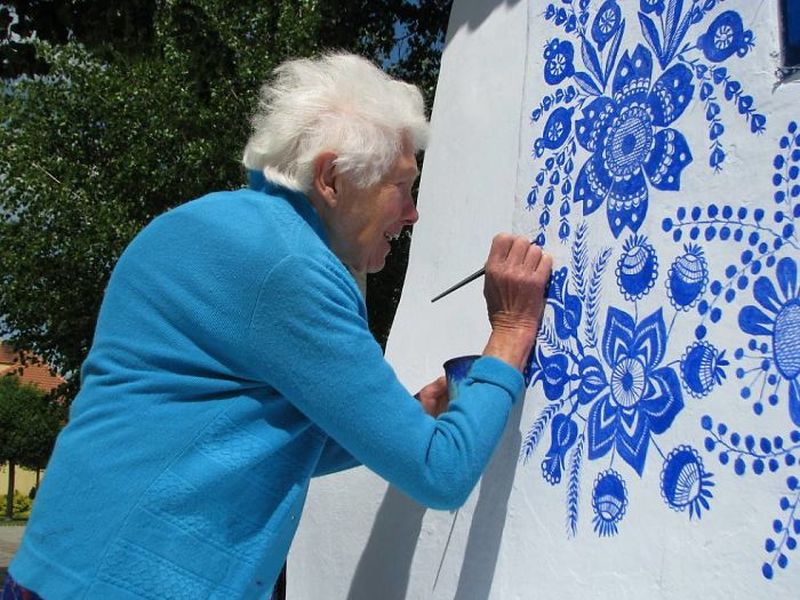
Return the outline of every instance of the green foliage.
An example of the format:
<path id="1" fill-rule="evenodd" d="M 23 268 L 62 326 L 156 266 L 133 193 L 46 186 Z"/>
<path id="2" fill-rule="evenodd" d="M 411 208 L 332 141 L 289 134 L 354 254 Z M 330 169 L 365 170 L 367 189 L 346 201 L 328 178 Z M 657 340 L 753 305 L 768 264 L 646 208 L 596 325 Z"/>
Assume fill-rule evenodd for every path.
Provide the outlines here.
<path id="1" fill-rule="evenodd" d="M 31 385 L 22 383 L 16 375 L 2 375 L 0 379 L 0 464 L 8 464 L 10 488 L 13 480 L 16 466 L 22 466 L 34 470 L 44 468 L 53 449 L 57 435 L 66 420 L 66 407 L 63 401 L 55 400 L 49 395 Z M 8 497 L 11 492 L 6 492 L 6 515 L 9 519 L 16 513 L 30 511 L 30 503 L 19 509 L 16 494 L 13 499 Z"/>
<path id="2" fill-rule="evenodd" d="M 21 383 L 18 377 L 12 375 L 0 376 L 0 463 L 11 463 L 29 468 L 34 470 L 44 468 L 53 448 L 56 437 L 66 419 L 66 410 L 63 403 L 52 398 L 31 385 Z"/>
<path id="3" fill-rule="evenodd" d="M 23 494 L 15 489 L 13 497 L 13 514 L 16 519 L 25 519 L 29 518 L 33 502 L 31 498 L 27 495 Z"/>
<path id="4" fill-rule="evenodd" d="M 155 216 L 190 199 L 215 190 L 239 188 L 245 181 L 239 161 L 260 84 L 275 66 L 287 58 L 311 55 L 327 47 L 361 52 L 422 87 L 431 101 L 451 0 L 430 0 L 418 3 L 407 0 L 277 0 L 272 2 L 207 0 L 124 0 L 120 2 L 23 0 L 0 7 L 0 20 L 10 21 L 9 7 L 15 11 L 17 22 L 5 30 L 17 37 L 0 42 L 1 83 L 0 95 L 0 337 L 39 356 L 68 378 L 68 398 L 77 388 L 79 367 L 88 352 L 103 291 L 115 262 L 131 238 Z M 404 270 L 404 256 L 394 276 L 371 281 L 371 316 L 379 338 L 385 339 Z M 24 40 L 35 30 L 36 42 Z"/>

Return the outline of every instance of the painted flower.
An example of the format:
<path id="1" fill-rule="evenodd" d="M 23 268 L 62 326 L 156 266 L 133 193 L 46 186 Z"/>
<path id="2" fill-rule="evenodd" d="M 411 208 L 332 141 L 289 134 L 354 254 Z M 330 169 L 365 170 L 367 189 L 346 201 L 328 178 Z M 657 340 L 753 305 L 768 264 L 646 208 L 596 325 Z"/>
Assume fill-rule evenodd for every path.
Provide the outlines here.
<path id="1" fill-rule="evenodd" d="M 541 381 L 545 395 L 550 401 L 559 399 L 563 396 L 565 387 L 570 380 L 570 376 L 568 372 L 569 363 L 566 355 L 562 353 L 557 353 L 550 356 L 545 355 L 539 345 L 536 350 L 536 360 L 532 362 L 531 367 L 530 385 L 535 385 L 536 381 Z"/>
<path id="2" fill-rule="evenodd" d="M 712 345 L 705 341 L 697 341 L 688 347 L 681 359 L 680 366 L 683 383 L 693 397 L 700 398 L 705 396 L 717 385 L 721 385 L 722 381 L 726 376 L 723 367 L 728 366 L 729 362 L 725 358 L 725 351 L 719 351 Z"/>
<path id="3" fill-rule="evenodd" d="M 664 9 L 664 0 L 640 0 L 640 10 L 645 13 L 650 13 L 654 12 L 658 15 L 661 15 Z"/>
<path id="4" fill-rule="evenodd" d="M 562 339 L 567 339 L 577 334 L 577 330 L 581 320 L 582 304 L 578 296 L 570 294 L 567 290 L 568 272 L 567 267 L 562 267 L 553 274 L 550 282 L 547 303 L 554 308 L 555 326 L 558 337 Z"/>
<path id="5" fill-rule="evenodd" d="M 543 143 L 543 147 L 553 150 L 560 148 L 567 140 L 572 130 L 572 116 L 575 108 L 559 107 L 551 113 L 545 125 L 542 137 Z"/>
<path id="6" fill-rule="evenodd" d="M 684 406 L 679 378 L 671 367 L 659 367 L 666 350 L 667 334 L 661 308 L 636 324 L 630 315 L 614 307 L 609 307 L 602 342 L 602 355 L 611 372 L 608 382 L 609 393 L 593 403 L 588 419 L 589 459 L 601 458 L 612 449 L 641 475 L 644 467 L 651 434 L 661 434 L 667 430 Z"/>
<path id="7" fill-rule="evenodd" d="M 624 242 L 622 253 L 617 263 L 616 271 L 617 283 L 622 294 L 628 301 L 636 301 L 645 296 L 653 286 L 658 274 L 658 262 L 655 250 L 645 236 L 633 235 Z"/>
<path id="8" fill-rule="evenodd" d="M 579 375 L 578 400 L 580 404 L 586 405 L 592 402 L 599 394 L 605 390 L 608 384 L 605 373 L 599 360 L 590 355 L 586 355 L 579 363 Z"/>
<path id="9" fill-rule="evenodd" d="M 592 494 L 592 507 L 595 514 L 593 522 L 595 532 L 602 537 L 614 535 L 619 531 L 617 526 L 624 516 L 628 502 L 626 485 L 620 474 L 612 469 L 599 473 L 595 481 Z"/>
<path id="10" fill-rule="evenodd" d="M 709 510 L 710 506 L 708 500 L 714 496 L 709 489 L 715 485 L 712 480 L 712 473 L 707 473 L 704 469 L 703 462 L 696 450 L 686 445 L 682 445 L 672 450 L 665 460 L 661 475 L 661 489 L 662 497 L 669 507 L 678 512 L 685 511 L 688 506 L 690 519 L 694 517 L 701 518 L 701 509 Z"/>
<path id="11" fill-rule="evenodd" d="M 571 42 L 567 41 L 561 41 L 557 38 L 549 43 L 545 50 L 544 55 L 546 61 L 544 70 L 545 80 L 549 85 L 556 85 L 560 83 L 565 79 L 572 76 L 575 71 L 573 62 L 574 54 L 574 48 Z"/>
<path id="12" fill-rule="evenodd" d="M 591 30 L 591 35 L 596 44 L 599 51 L 602 51 L 606 43 L 613 38 L 613 37 L 620 28 L 622 22 L 621 11 L 619 6 L 616 0 L 606 0 L 597 11 Z"/>
<path id="13" fill-rule="evenodd" d="M 544 478 L 552 485 L 558 484 L 560 482 L 566 454 L 577 438 L 578 429 L 577 424 L 564 414 L 557 414 L 553 419 L 551 425 L 551 445 L 541 465 Z"/>
<path id="14" fill-rule="evenodd" d="M 776 266 L 776 275 L 780 293 L 776 290 L 772 281 L 766 276 L 761 277 L 753 284 L 753 294 L 760 307 L 750 305 L 746 306 L 740 311 L 738 319 L 739 325 L 744 332 L 757 336 L 769 336 L 772 342 L 772 362 L 782 378 L 789 383 L 789 413 L 794 424 L 800 427 L 800 289 L 798 288 L 797 267 L 795 260 L 790 257 L 783 257 Z"/>
<path id="15" fill-rule="evenodd" d="M 631 56 L 627 50 L 617 65 L 613 80 L 611 97 L 600 96 L 583 109 L 583 118 L 576 122 L 576 134 L 579 144 L 592 154 L 581 169 L 575 184 L 574 201 L 582 201 L 584 215 L 593 214 L 605 201 L 609 225 L 616 238 L 626 226 L 636 233 L 646 217 L 649 194 L 648 185 L 660 190 L 679 190 L 681 172 L 693 159 L 684 135 L 669 126 L 683 113 L 693 96 L 692 71 L 682 63 L 672 66 L 652 85 L 652 54 L 640 43 Z"/>
<path id="16" fill-rule="evenodd" d="M 695 243 L 684 246 L 685 253 L 675 259 L 668 272 L 665 284 L 672 306 L 679 310 L 688 311 L 696 302 L 705 291 L 708 280 L 708 265 L 702 249 Z"/>
<path id="17" fill-rule="evenodd" d="M 717 63 L 725 61 L 735 53 L 741 57 L 745 56 L 749 50 L 754 45 L 752 31 L 744 29 L 743 23 L 739 14 L 729 10 L 718 15 L 712 22 L 705 33 L 699 36 L 697 46 L 704 54 L 708 60 Z"/>

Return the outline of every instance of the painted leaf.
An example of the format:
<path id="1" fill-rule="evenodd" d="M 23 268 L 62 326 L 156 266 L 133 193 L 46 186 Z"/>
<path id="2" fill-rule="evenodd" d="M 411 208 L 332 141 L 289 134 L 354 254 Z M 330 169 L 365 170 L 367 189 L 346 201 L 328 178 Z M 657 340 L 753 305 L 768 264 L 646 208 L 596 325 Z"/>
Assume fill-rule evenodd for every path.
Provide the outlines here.
<path id="1" fill-rule="evenodd" d="M 602 83 L 604 88 L 606 82 L 603 77 L 603 73 L 596 50 L 592 44 L 585 39 L 582 42 L 581 49 L 583 61 L 586 67 L 598 81 Z"/>
<path id="2" fill-rule="evenodd" d="M 658 31 L 655 24 L 651 18 L 642 13 L 639 13 L 639 19 L 644 39 L 650 46 L 656 55 L 660 58 L 662 54 L 662 48 Z"/>

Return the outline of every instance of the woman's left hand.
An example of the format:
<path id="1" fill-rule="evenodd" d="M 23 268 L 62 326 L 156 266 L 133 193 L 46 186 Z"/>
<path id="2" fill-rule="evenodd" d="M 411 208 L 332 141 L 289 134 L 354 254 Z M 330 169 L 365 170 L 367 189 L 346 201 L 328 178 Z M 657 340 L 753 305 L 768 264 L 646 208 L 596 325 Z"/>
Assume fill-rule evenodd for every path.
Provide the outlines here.
<path id="1" fill-rule="evenodd" d="M 446 378 L 441 376 L 421 389 L 414 397 L 422 404 L 425 411 L 431 416 L 435 418 L 448 409 L 449 402 Z"/>

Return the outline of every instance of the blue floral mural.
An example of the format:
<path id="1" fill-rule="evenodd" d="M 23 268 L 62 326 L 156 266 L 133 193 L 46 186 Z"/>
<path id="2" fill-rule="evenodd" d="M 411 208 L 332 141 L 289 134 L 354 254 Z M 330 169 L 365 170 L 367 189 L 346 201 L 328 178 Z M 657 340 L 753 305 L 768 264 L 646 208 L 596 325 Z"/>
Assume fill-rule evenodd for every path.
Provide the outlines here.
<path id="1" fill-rule="evenodd" d="M 683 406 L 680 382 L 673 367 L 660 366 L 666 350 L 666 330 L 661 309 L 636 324 L 630 315 L 612 307 L 608 309 L 602 345 L 602 357 L 608 368 L 608 384 L 600 388 L 608 393 L 595 401 L 590 394 L 584 394 L 584 400 L 593 404 L 588 417 L 589 459 L 602 458 L 612 449 L 641 476 L 643 470 L 651 434 L 659 434 L 667 430 Z M 604 370 L 598 369 L 598 377 L 605 378 Z"/>
<path id="2" fill-rule="evenodd" d="M 548 294 L 548 310 L 525 377 L 546 403 L 524 436 L 519 460 L 530 463 L 542 442 L 541 475 L 550 486 L 565 485 L 567 536 L 578 535 L 584 472 L 591 467 L 594 479 L 589 500 L 593 533 L 603 538 L 623 534 L 630 503 L 629 478 L 659 477 L 660 505 L 697 523 L 724 498 L 711 464 L 742 477 L 789 470 L 765 544 L 761 575 L 769 579 L 786 566 L 800 534 L 800 484 L 795 457 L 800 450 L 800 242 L 793 222 L 800 217 L 800 137 L 795 121 L 789 124 L 773 162 L 774 209 L 737 207 L 711 200 L 704 207 L 679 206 L 682 198 L 674 195 L 675 209 L 653 222 L 653 205 L 680 190 L 687 167 L 705 169 L 711 177 L 726 166 L 725 126 L 740 125 L 747 135 L 763 134 L 768 122 L 734 74 L 757 43 L 738 12 L 725 9 L 723 0 L 640 0 L 636 2 L 563 0 L 545 4 L 542 18 L 551 29 L 543 51 L 543 78 L 549 87 L 530 114 L 539 134 L 532 143 L 533 177 L 526 204 L 537 217 L 534 227 L 537 243 L 558 241 L 568 248 L 569 263 L 555 271 Z M 759 417 L 768 409 L 782 410 L 787 430 L 768 436 L 740 433 L 710 414 L 687 425 L 686 406 L 698 406 L 723 385 L 737 388 L 747 418 Z M 682 419 L 681 428 L 697 427 L 698 442 L 666 446 L 664 435 Z M 707 143 L 692 148 L 685 133 L 689 111 L 704 120 Z M 723 328 L 735 328 L 747 342 L 741 347 L 724 346 Z M 737 260 L 720 268 L 720 256 L 735 256 Z M 656 248 L 674 247 L 667 260 Z"/>
<path id="3" fill-rule="evenodd" d="M 662 230 L 679 243 L 684 236 L 710 244 L 723 241 L 728 247 L 739 247 L 738 260 L 726 266 L 719 277 L 713 279 L 694 307 L 700 322 L 694 330 L 695 339 L 681 361 L 684 385 L 696 397 L 704 396 L 725 377 L 726 350 L 719 350 L 708 341 L 717 327 L 733 325 L 750 337 L 745 347 L 734 348 L 732 356 L 741 401 L 749 403 L 754 417 L 760 417 L 768 408 L 783 409 L 788 430 L 769 437 L 741 433 L 707 414 L 701 421 L 701 428 L 706 431 L 705 450 L 715 455 L 721 466 L 732 468 L 736 475 L 743 477 L 788 469 L 785 494 L 777 501 L 781 514 L 771 522 L 771 533 L 763 545 L 768 557 L 762 565 L 762 575 L 769 579 L 775 575 L 776 567 L 782 569 L 789 565 L 788 552 L 795 549 L 800 531 L 800 489 L 798 485 L 796 455 L 800 448 L 800 287 L 797 262 L 800 255 L 800 243 L 794 223 L 800 216 L 800 127 L 792 120 L 779 141 L 779 151 L 772 160 L 773 209 L 767 209 L 768 201 L 753 210 L 712 203 L 703 210 L 699 207 L 678 207 L 674 218 L 663 219 Z"/>
<path id="4" fill-rule="evenodd" d="M 565 0 L 547 4 L 543 17 L 558 29 L 543 50 L 545 83 L 558 88 L 543 98 L 530 115 L 534 122 L 547 117 L 542 135 L 533 142 L 533 157 L 544 160 L 528 196 L 528 208 L 539 207 L 538 241 L 544 243 L 554 207 L 559 202 L 559 240 L 568 241 L 571 231 L 570 202 L 580 202 L 583 216 L 593 215 L 604 204 L 608 227 L 616 239 L 626 230 L 636 233 L 645 221 L 652 191 L 679 191 L 683 171 L 695 158 L 681 130 L 681 119 L 688 106 L 699 101 L 703 104 L 710 146 L 708 163 L 716 172 L 722 169 L 726 156 L 723 141 L 725 128 L 720 117 L 724 100 L 732 104 L 754 133 L 763 133 L 767 119 L 755 109 L 753 99 L 721 63 L 746 56 L 755 44 L 753 33 L 745 28 L 739 14 L 730 10 L 715 14 L 720 0 L 640 0 L 637 18 L 643 42 L 624 50 L 622 46 L 627 21 L 617 0 L 606 0 L 594 11 L 587 0 Z M 692 30 L 709 20 L 708 28 L 696 35 Z"/>

